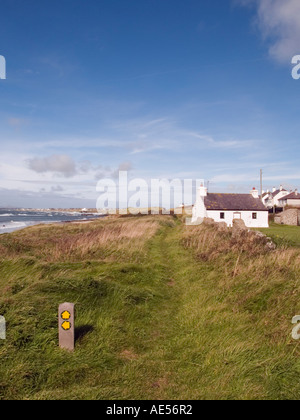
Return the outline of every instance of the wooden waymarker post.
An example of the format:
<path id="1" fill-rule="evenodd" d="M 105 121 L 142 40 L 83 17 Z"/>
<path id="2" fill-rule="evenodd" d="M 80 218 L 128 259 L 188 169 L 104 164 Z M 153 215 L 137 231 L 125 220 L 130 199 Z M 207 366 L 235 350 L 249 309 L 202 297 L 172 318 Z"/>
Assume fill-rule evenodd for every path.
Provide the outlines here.
<path id="1" fill-rule="evenodd" d="M 72 303 L 64 303 L 59 306 L 58 316 L 59 320 L 58 322 L 59 334 L 59 347 L 66 350 L 74 351 L 75 347 L 75 317 L 74 313 L 75 305 Z"/>

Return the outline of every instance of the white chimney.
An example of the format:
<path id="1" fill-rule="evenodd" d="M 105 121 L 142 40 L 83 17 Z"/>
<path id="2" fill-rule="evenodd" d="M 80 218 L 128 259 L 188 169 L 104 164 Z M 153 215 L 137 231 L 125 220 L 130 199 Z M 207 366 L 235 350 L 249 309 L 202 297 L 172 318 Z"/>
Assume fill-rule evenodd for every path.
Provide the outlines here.
<path id="1" fill-rule="evenodd" d="M 254 198 L 259 198 L 259 191 L 254 187 L 251 192 L 251 194 L 253 197 Z"/>
<path id="2" fill-rule="evenodd" d="M 208 191 L 206 187 L 202 184 L 199 188 L 198 192 L 200 197 L 206 197 L 207 195 L 207 191 Z"/>
<path id="3" fill-rule="evenodd" d="M 283 187 L 284 186 L 280 185 L 280 191 L 283 191 Z"/>
<path id="4" fill-rule="evenodd" d="M 276 188 L 274 186 L 272 192 L 274 193 L 276 190 Z"/>

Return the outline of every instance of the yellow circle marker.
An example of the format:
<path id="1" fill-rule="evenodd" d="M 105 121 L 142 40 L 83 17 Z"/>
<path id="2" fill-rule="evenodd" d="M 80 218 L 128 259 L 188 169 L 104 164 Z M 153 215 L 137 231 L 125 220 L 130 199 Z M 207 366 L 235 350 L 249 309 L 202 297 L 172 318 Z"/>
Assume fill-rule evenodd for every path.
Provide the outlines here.
<path id="1" fill-rule="evenodd" d="M 66 321 L 62 324 L 62 328 L 66 331 L 70 330 L 71 328 L 71 323 Z"/>
<path id="2" fill-rule="evenodd" d="M 65 320 L 69 320 L 71 317 L 71 313 L 69 311 L 65 311 L 61 314 L 61 318 Z"/>

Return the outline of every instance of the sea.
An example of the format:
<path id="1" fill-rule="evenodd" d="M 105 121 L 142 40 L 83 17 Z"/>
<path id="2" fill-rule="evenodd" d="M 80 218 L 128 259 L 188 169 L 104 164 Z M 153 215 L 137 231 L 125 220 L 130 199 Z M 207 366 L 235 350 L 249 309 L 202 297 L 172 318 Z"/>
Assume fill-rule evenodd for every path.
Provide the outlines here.
<path id="1" fill-rule="evenodd" d="M 0 234 L 9 233 L 26 228 L 30 226 L 41 224 L 50 224 L 83 220 L 88 221 L 96 218 L 103 217 L 97 213 L 84 214 L 80 212 L 60 211 L 32 211 L 16 209 L 0 209 Z"/>

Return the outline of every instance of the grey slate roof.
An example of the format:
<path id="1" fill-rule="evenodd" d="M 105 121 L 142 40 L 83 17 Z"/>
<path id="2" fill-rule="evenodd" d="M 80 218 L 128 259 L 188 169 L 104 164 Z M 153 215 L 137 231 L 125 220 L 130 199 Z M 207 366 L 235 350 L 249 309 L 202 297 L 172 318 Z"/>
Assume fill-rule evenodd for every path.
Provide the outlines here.
<path id="1" fill-rule="evenodd" d="M 267 192 L 263 193 L 262 197 L 265 198 L 263 197 L 269 196 L 273 198 L 275 198 L 279 193 L 283 192 L 287 192 L 287 190 L 283 189 L 279 189 L 273 192 Z"/>
<path id="2" fill-rule="evenodd" d="M 271 194 L 273 198 L 277 196 L 280 192 L 286 192 L 288 191 L 284 189 L 280 190 L 281 189 L 277 190 L 271 193 Z"/>
<path id="3" fill-rule="evenodd" d="M 250 194 L 226 194 L 212 193 L 208 193 L 207 197 L 205 197 L 204 202 L 207 210 L 218 210 L 249 211 L 268 211 L 264 205 L 259 198 L 255 198 Z"/>
<path id="4" fill-rule="evenodd" d="M 290 194 L 281 198 L 280 201 L 284 200 L 295 199 L 300 200 L 300 193 L 298 193 L 294 192 Z"/>

